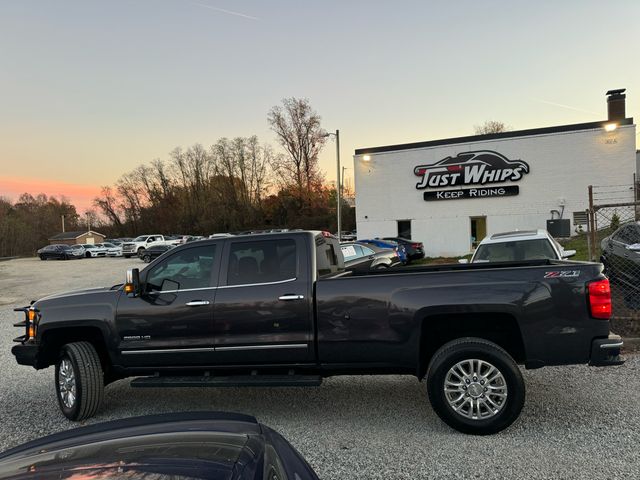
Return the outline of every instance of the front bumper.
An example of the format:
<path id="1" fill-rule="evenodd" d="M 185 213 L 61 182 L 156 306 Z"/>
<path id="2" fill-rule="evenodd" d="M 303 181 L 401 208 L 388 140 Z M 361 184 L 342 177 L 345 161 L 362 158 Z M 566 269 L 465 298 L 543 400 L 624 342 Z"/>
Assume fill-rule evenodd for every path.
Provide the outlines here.
<path id="1" fill-rule="evenodd" d="M 31 343 L 27 342 L 22 344 L 16 345 L 11 349 L 12 354 L 14 355 L 18 364 L 23 365 L 31 366 L 37 369 L 38 359 L 38 345 Z"/>
<path id="2" fill-rule="evenodd" d="M 589 366 L 613 366 L 623 364 L 625 361 L 620 354 L 623 343 L 622 339 L 619 335 L 611 334 L 606 338 L 593 339 L 592 344 Z"/>

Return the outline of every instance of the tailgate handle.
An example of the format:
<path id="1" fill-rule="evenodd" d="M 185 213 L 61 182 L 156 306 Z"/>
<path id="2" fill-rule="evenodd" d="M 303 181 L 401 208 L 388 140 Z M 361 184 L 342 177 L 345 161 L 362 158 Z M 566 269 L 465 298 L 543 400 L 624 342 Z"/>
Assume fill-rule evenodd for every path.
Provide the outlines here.
<path id="1" fill-rule="evenodd" d="M 298 300 L 304 299 L 304 295 L 294 294 L 286 294 L 279 297 L 279 300 L 283 301 L 287 301 Z"/>
<path id="2" fill-rule="evenodd" d="M 208 305 L 211 303 L 209 301 L 203 300 L 195 300 L 186 303 L 186 306 L 203 306 Z"/>

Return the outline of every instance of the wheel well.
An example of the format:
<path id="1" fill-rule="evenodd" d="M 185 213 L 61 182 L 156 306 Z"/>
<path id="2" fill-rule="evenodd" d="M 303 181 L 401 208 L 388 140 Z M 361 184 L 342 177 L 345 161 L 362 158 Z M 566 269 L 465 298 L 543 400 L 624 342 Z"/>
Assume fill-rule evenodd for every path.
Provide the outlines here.
<path id="1" fill-rule="evenodd" d="M 501 313 L 465 313 L 463 314 L 447 314 L 430 316 L 424 319 L 422 324 L 419 355 L 418 377 L 422 378 L 426 373 L 430 361 L 435 352 L 444 344 L 457 338 L 466 337 L 476 337 L 485 339 L 497 344 L 508 352 L 517 363 L 525 363 L 525 352 L 521 334 L 517 321 L 512 315 Z"/>
<path id="2" fill-rule="evenodd" d="M 38 362 L 41 368 L 47 367 L 55 364 L 58 359 L 61 349 L 65 344 L 82 341 L 86 341 L 92 344 L 96 349 L 100 358 L 103 370 L 106 372 L 110 364 L 110 360 L 108 354 L 102 333 L 98 327 L 70 327 L 54 329 L 44 332 L 41 340 L 42 346 L 38 358 Z"/>

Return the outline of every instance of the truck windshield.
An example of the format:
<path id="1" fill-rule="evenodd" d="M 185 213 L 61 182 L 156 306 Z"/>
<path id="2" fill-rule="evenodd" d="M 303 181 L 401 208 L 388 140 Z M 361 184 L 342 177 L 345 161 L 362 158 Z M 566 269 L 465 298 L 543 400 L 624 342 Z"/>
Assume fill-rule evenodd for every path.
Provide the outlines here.
<path id="1" fill-rule="evenodd" d="M 541 259 L 557 259 L 557 255 L 548 240 L 544 239 L 536 239 L 532 240 L 526 240 L 488 244 L 484 244 L 479 246 L 473 258 L 473 262 L 494 262 L 519 261 Z"/>
<path id="2" fill-rule="evenodd" d="M 139 236 L 134 239 L 133 242 L 141 242 L 146 241 L 147 237 L 148 236 Z"/>

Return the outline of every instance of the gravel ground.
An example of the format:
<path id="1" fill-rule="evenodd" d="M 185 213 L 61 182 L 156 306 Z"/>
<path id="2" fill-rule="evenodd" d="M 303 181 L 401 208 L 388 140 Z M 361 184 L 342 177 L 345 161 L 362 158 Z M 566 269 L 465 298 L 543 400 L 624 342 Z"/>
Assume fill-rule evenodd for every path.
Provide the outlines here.
<path id="1" fill-rule="evenodd" d="M 579 478 L 638 479 L 640 467 L 640 355 L 630 355 L 626 365 L 601 369 L 582 366 L 556 367 L 524 372 L 527 389 L 527 400 L 520 419 L 508 430 L 489 437 L 465 436 L 450 429 L 439 420 L 429 406 L 424 385 L 407 376 L 340 377 L 327 379 L 320 388 L 131 389 L 126 380 L 109 385 L 102 411 L 86 424 L 145 414 L 190 410 L 227 410 L 255 415 L 259 421 L 278 430 L 303 454 L 323 479 L 510 478 Z M 29 367 L 18 366 L 10 353 L 11 339 L 20 333 L 10 325 L 19 318 L 11 309 L 41 295 L 62 290 L 119 283 L 129 265 L 143 266 L 137 259 L 91 259 L 67 262 L 20 259 L 0 263 L 0 451 L 39 436 L 78 426 L 66 420 L 58 410 L 54 390 L 52 368 L 37 372 Z"/>

